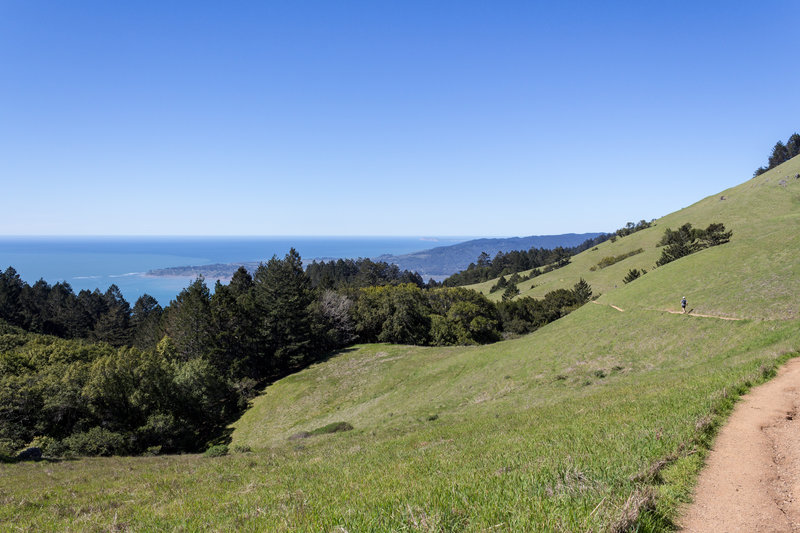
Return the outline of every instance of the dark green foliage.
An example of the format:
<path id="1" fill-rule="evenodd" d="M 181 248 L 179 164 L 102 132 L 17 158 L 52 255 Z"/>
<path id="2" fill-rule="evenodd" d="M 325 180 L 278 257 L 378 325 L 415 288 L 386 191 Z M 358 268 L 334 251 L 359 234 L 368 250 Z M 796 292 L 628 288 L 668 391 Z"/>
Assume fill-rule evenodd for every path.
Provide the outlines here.
<path id="1" fill-rule="evenodd" d="M 733 231 L 726 231 L 723 223 L 712 223 L 705 229 L 694 229 L 689 222 L 674 231 L 667 227 L 664 235 L 658 245 L 664 246 L 661 257 L 657 260 L 656 265 L 661 266 L 705 248 L 729 242 Z"/>
<path id="2" fill-rule="evenodd" d="M 573 290 L 559 289 L 547 293 L 544 298 L 540 300 L 528 297 L 505 301 L 498 304 L 498 310 L 500 314 L 504 331 L 516 334 L 522 334 L 531 332 L 562 317 L 590 300 L 592 296 L 592 290 L 588 283 L 582 279 L 575 285 Z"/>
<path id="3" fill-rule="evenodd" d="M 495 305 L 479 293 L 464 288 L 443 288 L 426 292 L 431 314 L 431 344 L 438 345 L 461 344 L 481 344 L 494 342 L 500 339 L 500 329 L 499 316 Z"/>
<path id="4" fill-rule="evenodd" d="M 27 333 L 3 334 L 0 346 L 0 442 L 10 442 L 16 450 L 35 439 L 49 438 L 53 449 L 79 455 L 104 455 L 124 453 L 140 453 L 153 446 L 160 446 L 164 452 L 193 451 L 228 422 L 238 411 L 237 397 L 232 388 L 218 376 L 206 360 L 198 359 L 183 362 L 166 358 L 161 353 L 130 348 L 113 348 L 106 344 L 90 344 Z"/>
<path id="5" fill-rule="evenodd" d="M 133 307 L 131 314 L 130 322 L 133 332 L 131 341 L 133 346 L 143 349 L 154 348 L 161 337 L 161 329 L 160 325 L 163 312 L 162 308 L 158 303 L 156 299 L 149 295 L 145 294 L 138 298 Z"/>
<path id="6" fill-rule="evenodd" d="M 425 296 L 420 288 L 410 284 L 405 285 L 364 288 L 358 294 L 358 299 L 354 307 L 355 331 L 363 342 L 390 342 L 402 344 L 428 344 L 431 324 L 430 314 Z"/>
<path id="7" fill-rule="evenodd" d="M 69 452 L 76 455 L 83 456 L 106 456 L 126 454 L 129 450 L 128 445 L 124 436 L 101 427 L 95 426 L 87 431 L 79 433 L 75 433 L 64 439 L 64 444 Z"/>
<path id="8" fill-rule="evenodd" d="M 507 301 L 512 299 L 520 293 L 520 292 L 516 284 L 509 283 L 504 291 L 502 295 L 502 301 Z"/>
<path id="9" fill-rule="evenodd" d="M 626 236 L 650 227 L 655 223 L 652 219 L 650 222 L 641 219 L 638 223 L 628 222 L 625 227 L 616 230 L 615 235 L 619 237 L 624 237 Z"/>
<path id="10" fill-rule="evenodd" d="M 210 301 L 212 296 L 202 277 L 198 277 L 194 282 L 180 292 L 175 300 L 171 302 L 165 314 L 166 322 L 166 333 L 171 339 L 174 345 L 174 356 L 183 361 L 208 355 L 213 345 L 212 320 Z"/>
<path id="11" fill-rule="evenodd" d="M 759 167 L 754 173 L 753 177 L 756 177 L 771 169 L 776 167 L 794 157 L 800 154 L 800 135 L 794 133 L 789 138 L 785 145 L 781 140 L 775 144 L 769 157 L 767 167 Z"/>
<path id="12" fill-rule="evenodd" d="M 772 153 L 769 158 L 768 162 L 769 168 L 773 168 L 781 164 L 789 159 L 789 151 L 782 141 L 778 141 L 774 147 Z"/>
<path id="13" fill-rule="evenodd" d="M 357 341 L 444 345 L 489 343 L 500 339 L 502 331 L 526 332 L 563 315 L 591 296 L 591 289 L 579 282 L 573 290 L 554 291 L 541 300 L 512 301 L 500 308 L 478 292 L 460 288 L 423 289 L 418 282 L 399 284 L 391 282 L 375 287 L 314 290 L 297 252 L 293 250 L 283 259 L 275 258 L 260 266 L 253 278 L 244 268 L 236 272 L 228 285 L 217 283 L 212 296 L 202 277 L 193 282 L 163 311 L 153 298 L 143 295 L 131 309 L 114 285 L 107 292 L 82 291 L 76 296 L 67 284 L 24 284 L 12 268 L 0 273 L 0 312 L 12 325 L 0 319 L 0 447 L 12 455 L 32 442 L 46 442 L 51 454 L 100 455 L 200 451 L 237 417 L 258 388 L 318 360 L 326 352 Z M 24 331 L 20 328 L 83 337 L 84 341 L 66 340 Z M 561 262 L 569 260 L 563 251 L 555 253 Z M 514 273 L 510 286 L 524 278 Z"/>
<path id="14" fill-rule="evenodd" d="M 640 248 L 630 252 L 616 256 L 611 256 L 605 257 L 599 261 L 595 267 L 591 267 L 590 270 L 594 271 L 598 268 L 602 269 L 612 265 L 618 262 L 633 256 L 644 252 L 644 249 Z"/>
<path id="15" fill-rule="evenodd" d="M 213 445 L 206 449 L 202 456 L 210 458 L 219 457 L 228 455 L 229 451 L 228 446 L 224 444 L 220 444 L 216 445 Z"/>
<path id="16" fill-rule="evenodd" d="M 497 291 L 506 287 L 508 283 L 505 277 L 506 276 L 501 276 L 495 284 L 490 289 L 490 293 L 493 293 Z"/>
<path id="17" fill-rule="evenodd" d="M 76 296 L 69 284 L 61 282 L 51 286 L 42 279 L 31 285 L 24 282 L 13 268 L 9 267 L 5 272 L 0 272 L 0 319 L 31 332 L 50 334 L 63 338 L 75 339 L 79 338 L 107 342 L 115 346 L 122 346 L 132 342 L 142 348 L 159 334 L 160 307 L 155 303 L 159 310 L 149 322 L 135 318 L 117 286 L 112 284 L 106 292 L 82 290 Z M 152 305 L 153 298 L 144 294 L 142 306 Z M 135 310 L 141 312 L 145 310 L 141 307 Z M 140 328 L 150 333 L 140 332 Z"/>
<path id="18" fill-rule="evenodd" d="M 700 247 L 703 248 L 715 246 L 729 242 L 732 235 L 732 231 L 725 231 L 724 225 L 720 223 L 711 223 L 706 229 L 699 232 L 698 237 Z"/>
<path id="19" fill-rule="evenodd" d="M 324 289 L 339 289 L 347 287 L 363 287 L 412 283 L 420 287 L 426 286 L 423 280 L 418 273 L 405 270 L 401 271 L 397 265 L 384 262 L 375 262 L 366 258 L 354 259 L 339 259 L 335 261 L 323 262 L 313 262 L 305 269 L 312 287 Z"/>
<path id="20" fill-rule="evenodd" d="M 415 286 L 408 284 L 394 287 L 390 286 L 367 288 L 354 293 L 353 319 L 358 340 L 362 342 L 392 342 L 404 344 L 432 344 L 437 345 L 460 344 L 473 344 L 491 342 L 499 339 L 499 322 L 495 306 L 482 295 L 474 291 L 460 288 L 443 288 L 424 291 Z"/>
<path id="21" fill-rule="evenodd" d="M 623 282 L 626 284 L 631 282 L 638 278 L 647 273 L 646 269 L 639 270 L 634 268 L 629 270 L 629 271 L 623 279 Z"/>
<path id="22" fill-rule="evenodd" d="M 574 285 L 573 291 L 578 304 L 582 305 L 590 301 L 592 296 L 592 290 L 589 284 L 582 278 L 580 278 L 579 282 Z"/>
<path id="23" fill-rule="evenodd" d="M 254 309 L 259 318 L 257 326 L 257 336 L 262 347 L 262 375 L 268 375 L 282 369 L 294 370 L 308 364 L 312 355 L 310 307 L 313 301 L 310 280 L 303 270 L 300 255 L 292 248 L 282 261 L 274 257 L 265 264 L 259 266 L 254 276 Z"/>
<path id="24" fill-rule="evenodd" d="M 478 283 L 502 276 L 540 267 L 548 266 L 550 270 L 568 265 L 571 256 L 590 248 L 606 240 L 609 235 L 604 235 L 588 240 L 578 246 L 569 248 L 558 247 L 553 249 L 535 248 L 525 251 L 498 252 L 493 259 L 488 259 L 488 255 L 484 253 L 478 259 L 477 263 L 470 264 L 468 268 L 445 279 L 442 285 L 452 287 Z"/>
<path id="25" fill-rule="evenodd" d="M 335 422 L 315 429 L 308 433 L 311 435 L 315 435 L 328 434 L 345 431 L 349 431 L 354 429 L 352 425 L 346 422 Z"/>
<path id="26" fill-rule="evenodd" d="M 211 301 L 211 313 L 215 337 L 214 351 L 211 361 L 221 375 L 233 379 L 249 378 L 253 379 L 263 375 L 263 365 L 259 364 L 259 350 L 264 347 L 259 345 L 257 336 L 258 316 L 255 311 L 254 290 L 254 281 L 245 268 L 240 267 L 234 274 L 229 284 L 224 285 L 217 281 Z"/>
<path id="27" fill-rule="evenodd" d="M 789 138 L 786 144 L 787 152 L 788 150 L 788 158 L 792 158 L 800 154 L 800 134 L 794 132 Z"/>
<path id="28" fill-rule="evenodd" d="M 322 291 L 312 307 L 313 317 L 313 336 L 318 347 L 324 351 L 330 350 L 345 346 L 354 341 L 356 337 L 355 328 L 355 323 L 352 316 L 353 300 L 346 295 L 328 289 Z"/>

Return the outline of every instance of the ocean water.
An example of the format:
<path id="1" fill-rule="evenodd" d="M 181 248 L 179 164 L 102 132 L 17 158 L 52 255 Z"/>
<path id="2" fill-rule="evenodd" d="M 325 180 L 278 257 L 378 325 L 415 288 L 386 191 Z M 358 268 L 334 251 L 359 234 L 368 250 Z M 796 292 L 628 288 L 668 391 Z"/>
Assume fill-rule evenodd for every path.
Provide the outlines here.
<path id="1" fill-rule="evenodd" d="M 274 255 L 282 258 L 292 246 L 299 252 L 305 264 L 315 259 L 374 257 L 384 254 L 401 254 L 463 242 L 468 237 L 197 237 L 0 237 L 0 270 L 12 266 L 23 280 L 31 284 L 42 278 L 49 283 L 68 282 L 76 293 L 83 289 L 104 291 L 112 284 L 116 284 L 131 304 L 140 296 L 146 293 L 156 298 L 162 305 L 166 305 L 193 280 L 185 278 L 147 277 L 143 274 L 152 269 L 205 264 L 266 261 Z M 206 282 L 213 287 L 214 279 Z"/>

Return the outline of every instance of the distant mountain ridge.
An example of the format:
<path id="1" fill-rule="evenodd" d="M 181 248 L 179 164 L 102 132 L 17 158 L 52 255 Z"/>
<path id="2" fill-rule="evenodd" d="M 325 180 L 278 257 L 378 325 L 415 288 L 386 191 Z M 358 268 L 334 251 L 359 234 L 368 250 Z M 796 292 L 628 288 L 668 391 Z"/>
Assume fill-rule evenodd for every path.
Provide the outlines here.
<path id="1" fill-rule="evenodd" d="M 528 250 L 533 247 L 541 248 L 572 247 L 603 234 L 601 233 L 585 233 L 581 234 L 570 233 L 569 234 L 503 238 L 487 238 L 475 239 L 452 245 L 442 246 L 401 255 L 384 254 L 371 259 L 396 264 L 400 269 L 418 272 L 424 278 L 442 279 L 468 267 L 469 264 L 476 261 L 482 251 L 493 257 L 498 251 L 507 252 L 515 250 Z M 201 275 L 208 279 L 230 279 L 235 271 L 242 265 L 251 273 L 258 267 L 258 262 L 244 262 L 193 266 L 184 266 L 150 270 L 144 275 L 159 277 L 196 277 Z M 316 258 L 316 260 L 335 260 L 331 258 Z"/>
<path id="2" fill-rule="evenodd" d="M 604 233 L 566 233 L 568 234 L 502 238 L 486 238 L 476 239 L 453 245 L 437 247 L 430 249 L 399 255 L 384 254 L 374 259 L 397 264 L 401 270 L 416 271 L 425 278 L 441 279 L 467 268 L 469 264 L 475 262 L 481 253 L 485 252 L 492 257 L 499 252 L 508 252 L 516 250 L 528 250 L 533 247 L 550 249 L 558 247 L 572 247 L 599 236 Z"/>

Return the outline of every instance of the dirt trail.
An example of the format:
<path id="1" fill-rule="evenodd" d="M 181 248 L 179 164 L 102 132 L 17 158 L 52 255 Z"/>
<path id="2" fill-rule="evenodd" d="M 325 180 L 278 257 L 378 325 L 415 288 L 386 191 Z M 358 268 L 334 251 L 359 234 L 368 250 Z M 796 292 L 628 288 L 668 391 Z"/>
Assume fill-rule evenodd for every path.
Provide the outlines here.
<path id="1" fill-rule="evenodd" d="M 665 309 L 667 310 L 651 309 L 657 311 L 663 311 L 672 314 L 685 314 L 688 316 L 697 317 L 714 318 L 723 320 L 736 321 L 746 320 L 742 318 L 728 317 L 724 316 L 714 315 L 695 313 L 691 309 L 688 313 L 684 313 L 681 311 Z"/>
<path id="2" fill-rule="evenodd" d="M 751 390 L 736 407 L 729 420 L 720 432 L 708 457 L 693 496 L 694 502 L 685 509 L 682 517 L 677 521 L 680 531 L 696 533 L 712 533 L 800 532 L 800 422 L 795 415 L 800 402 L 800 359 L 793 359 L 780 369 L 776 378 Z"/>
<path id="3" fill-rule="evenodd" d="M 620 312 L 625 312 L 625 310 L 617 306 L 610 304 L 603 304 L 599 302 L 595 301 L 592 301 L 592 303 L 600 305 L 606 305 Z"/>
<path id="4" fill-rule="evenodd" d="M 666 309 L 662 309 L 648 308 L 648 310 L 662 312 L 666 312 L 672 314 L 685 314 L 688 316 L 696 317 L 713 318 L 732 321 L 740 321 L 746 319 L 739 318 L 696 313 L 691 310 L 687 313 L 681 311 Z M 608 306 L 620 312 L 625 312 L 625 310 L 612 304 L 606 304 L 595 301 L 591 302 L 595 304 Z"/>

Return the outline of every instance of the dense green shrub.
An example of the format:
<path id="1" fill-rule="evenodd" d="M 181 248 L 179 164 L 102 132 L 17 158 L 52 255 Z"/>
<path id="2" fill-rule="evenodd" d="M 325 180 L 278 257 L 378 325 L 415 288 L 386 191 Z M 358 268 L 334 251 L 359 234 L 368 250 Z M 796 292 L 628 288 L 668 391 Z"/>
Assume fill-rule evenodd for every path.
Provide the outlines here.
<path id="1" fill-rule="evenodd" d="M 346 422 L 334 422 L 321 427 L 315 429 L 310 432 L 309 431 L 310 435 L 317 435 L 334 433 L 338 432 L 349 431 L 354 429 L 352 425 Z"/>
<path id="2" fill-rule="evenodd" d="M 638 278 L 647 273 L 646 269 L 639 270 L 634 268 L 629 270 L 625 277 L 623 278 L 623 282 L 626 284 L 631 282 Z"/>
<path id="3" fill-rule="evenodd" d="M 75 455 L 86 456 L 107 456 L 125 454 L 130 450 L 126 439 L 122 434 L 110 431 L 104 428 L 96 426 L 84 432 L 74 433 L 63 440 L 67 450 Z"/>
<path id="4" fill-rule="evenodd" d="M 695 229 L 689 222 L 673 231 L 668 227 L 657 246 L 664 246 L 661 257 L 657 260 L 656 265 L 661 266 L 678 259 L 689 255 L 700 250 L 729 242 L 733 231 L 726 231 L 723 223 L 712 223 L 705 229 Z"/>
<path id="5" fill-rule="evenodd" d="M 640 248 L 630 252 L 616 256 L 608 256 L 603 258 L 598 262 L 596 266 L 591 267 L 590 270 L 593 271 L 605 268 L 625 259 L 644 252 L 644 249 Z"/>
<path id="6" fill-rule="evenodd" d="M 207 448 L 203 454 L 204 457 L 220 457 L 228 455 L 229 450 L 227 445 L 223 444 L 219 444 L 217 445 L 213 445 Z"/>

